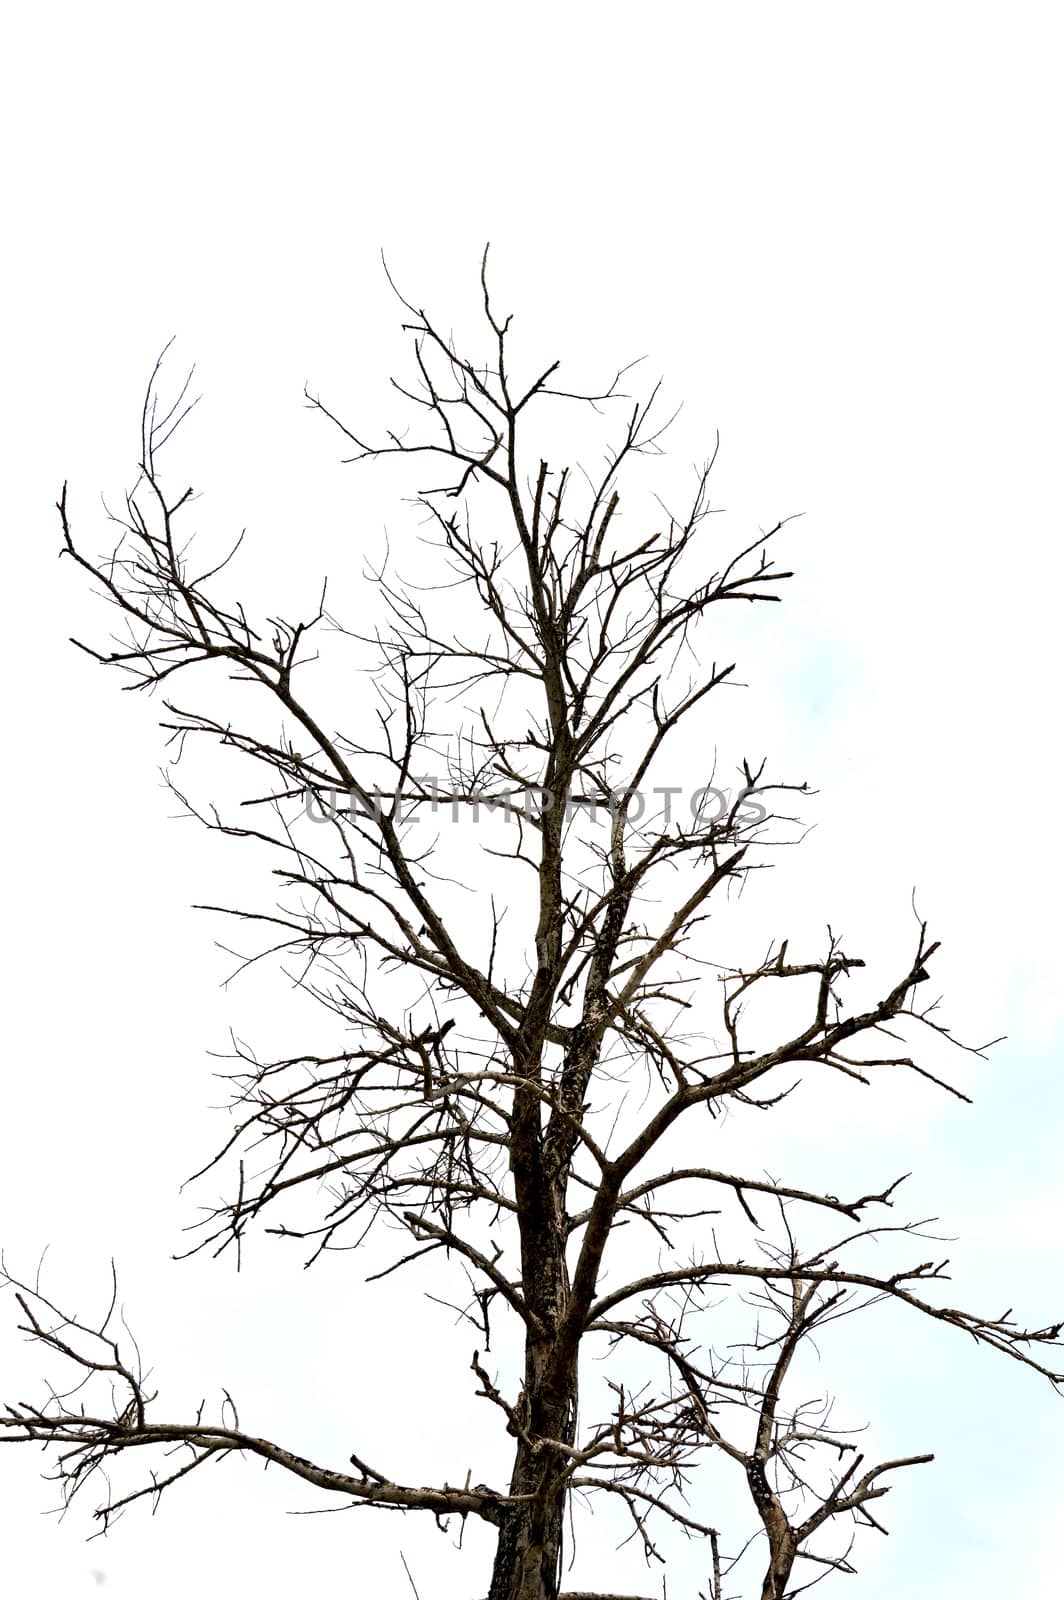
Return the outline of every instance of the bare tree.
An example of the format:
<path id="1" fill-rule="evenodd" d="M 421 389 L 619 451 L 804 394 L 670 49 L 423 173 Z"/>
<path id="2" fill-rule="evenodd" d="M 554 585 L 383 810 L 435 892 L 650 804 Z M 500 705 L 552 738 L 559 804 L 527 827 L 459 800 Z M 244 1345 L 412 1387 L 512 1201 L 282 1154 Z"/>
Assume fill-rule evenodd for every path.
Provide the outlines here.
<path id="1" fill-rule="evenodd" d="M 436 563 L 433 587 L 377 573 L 382 621 L 368 632 L 345 631 L 323 600 L 306 620 L 255 620 L 230 592 L 233 553 L 198 570 L 184 526 L 190 495 L 166 488 L 159 455 L 188 409 L 188 389 L 164 407 L 157 367 L 143 412 L 141 476 L 124 503 L 118 549 L 95 560 L 75 537 L 65 489 L 59 505 L 65 549 L 117 609 L 123 631 L 94 656 L 144 690 L 164 686 L 165 726 L 178 745 L 213 740 L 264 773 L 235 816 L 181 796 L 208 828 L 272 851 L 283 895 L 267 909 L 212 908 L 262 929 L 336 1021 L 336 1049 L 269 1060 L 235 1045 L 235 1128 L 214 1161 L 233 1166 L 232 1198 L 210 1217 L 200 1247 L 239 1250 L 251 1224 L 308 1242 L 312 1259 L 385 1220 L 406 1235 L 388 1270 L 445 1252 L 475 1338 L 471 1380 L 513 1442 L 507 1485 L 401 1485 L 352 1452 L 349 1471 L 314 1463 L 242 1428 L 229 1396 L 216 1420 L 158 1421 L 137 1356 L 108 1318 L 90 1326 L 13 1277 L 25 1331 L 75 1367 L 78 1389 L 7 1407 L 3 1437 L 50 1445 L 67 1495 L 132 1449 L 179 1459 L 122 1495 L 105 1489 L 101 1520 L 229 1452 L 259 1456 L 342 1500 L 489 1522 L 498 1534 L 488 1600 L 557 1600 L 568 1507 L 597 1492 L 623 1504 L 648 1563 L 659 1559 L 657 1528 L 670 1521 L 706 1544 L 704 1600 L 720 1600 L 749 1530 L 722 1530 L 703 1508 L 697 1467 L 708 1455 L 732 1467 L 749 1492 L 765 1600 L 780 1600 L 832 1571 L 848 1572 L 855 1528 L 881 1526 L 871 1509 L 899 1470 L 933 1458 L 868 1459 L 794 1381 L 802 1349 L 831 1321 L 886 1301 L 947 1324 L 1052 1380 L 1061 1326 L 1030 1329 L 940 1303 L 946 1261 L 918 1259 L 922 1224 L 889 1222 L 900 1179 L 845 1198 L 699 1162 L 697 1130 L 736 1104 L 771 1107 L 794 1086 L 793 1068 L 842 1074 L 865 1085 L 899 1065 L 957 1094 L 914 1048 L 957 1046 L 920 996 L 937 946 L 917 918 L 912 947 L 866 1003 L 846 1004 L 847 985 L 864 963 L 829 933 L 819 952 L 772 941 L 759 962 L 723 967 L 706 959 L 704 920 L 787 836 L 777 797 L 793 788 L 744 763 L 731 791 L 708 789 L 673 811 L 661 763 L 733 666 L 698 666 L 699 631 L 712 607 L 778 600 L 773 527 L 721 558 L 708 528 L 711 460 L 681 515 L 663 507 L 631 534 L 620 514 L 621 479 L 661 448 L 656 395 L 628 400 L 624 370 L 596 394 L 563 387 L 557 361 L 519 379 L 508 319 L 497 314 L 482 271 L 485 353 L 465 354 L 426 312 L 405 301 L 413 376 L 394 385 L 408 425 L 373 435 L 346 425 L 314 395 L 307 400 L 347 438 L 352 462 L 391 457 L 428 478 L 416 501 Z M 374 714 L 339 732 L 310 663 L 314 643 L 373 655 Z M 609 448 L 597 470 L 556 465 L 542 444 L 549 423 L 609 429 Z M 457 914 L 453 879 L 469 880 L 470 819 L 493 885 L 475 922 Z M 579 1405 L 581 1363 L 605 1351 L 610 1410 L 586 1416 Z M 509 1373 L 490 1350 L 500 1318 L 520 1330 L 524 1370 Z M 912 1249 L 889 1270 L 871 1270 L 867 1245 L 895 1233 Z M 179 674 L 206 694 L 190 708 L 169 697 Z M 657 1378 L 629 1382 L 625 1350 Z"/>

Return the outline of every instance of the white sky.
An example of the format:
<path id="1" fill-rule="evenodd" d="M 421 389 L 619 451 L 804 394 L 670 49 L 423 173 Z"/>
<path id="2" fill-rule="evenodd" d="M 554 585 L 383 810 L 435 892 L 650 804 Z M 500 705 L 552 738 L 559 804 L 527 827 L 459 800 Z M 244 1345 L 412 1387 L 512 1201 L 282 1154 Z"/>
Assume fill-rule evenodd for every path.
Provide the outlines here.
<path id="1" fill-rule="evenodd" d="M 1061 317 L 1059 10 L 1049 4 L 890 4 L 604 5 L 346 7 L 38 5 L 6 20 L 0 92 L 4 128 L 3 407 L 9 957 L 0 1239 L 23 1271 L 51 1244 L 49 1286 L 88 1308 L 117 1257 L 128 1317 L 176 1413 L 228 1385 L 248 1427 L 342 1467 L 351 1448 L 409 1479 L 464 1472 L 469 1419 L 468 1342 L 405 1292 L 373 1294 L 344 1257 L 315 1275 L 263 1242 L 239 1281 L 228 1266 L 168 1261 L 201 1198 L 176 1187 L 221 1138 L 206 1050 L 223 1048 L 228 1024 L 265 1031 L 290 999 L 277 984 L 220 992 L 216 929 L 188 909 L 225 869 L 211 842 L 170 818 L 151 715 L 65 642 L 103 626 L 72 571 L 58 565 L 54 501 L 64 477 L 84 532 L 103 531 L 98 494 L 130 479 L 144 379 L 171 333 L 204 394 L 181 458 L 220 534 L 248 525 L 265 595 L 312 594 L 320 573 L 353 571 L 388 511 L 301 402 L 303 380 L 364 417 L 384 394 L 399 320 L 379 270 L 382 246 L 402 284 L 448 319 L 467 315 L 482 242 L 492 239 L 497 287 L 533 351 L 593 374 L 638 354 L 685 407 L 663 475 L 674 486 L 721 429 L 716 495 L 738 532 L 801 510 L 785 549 L 798 574 L 783 606 L 734 630 L 747 694 L 719 729 L 722 751 L 760 755 L 821 791 L 805 814 L 819 825 L 773 886 L 795 928 L 832 924 L 866 955 L 909 951 L 911 888 L 943 947 L 934 972 L 962 1037 L 1010 1036 L 989 1061 L 958 1069 L 975 1108 L 910 1088 L 821 1102 L 774 1136 L 777 1165 L 887 1176 L 913 1168 L 913 1208 L 957 1235 L 958 1297 L 1041 1324 L 1061 1315 L 1061 968 L 1059 784 Z M 924 1328 L 891 1323 L 838 1365 L 880 1455 L 936 1449 L 938 1462 L 900 1479 L 884 1508 L 893 1536 L 858 1548 L 862 1598 L 1056 1594 L 1061 1404 L 1034 1376 Z M 133 1513 L 107 1541 L 84 1545 L 89 1501 L 57 1528 L 28 1454 L 0 1454 L 4 1571 L 14 1595 L 282 1595 L 309 1584 L 339 1595 L 409 1595 L 401 1548 L 426 1600 L 467 1600 L 482 1574 L 432 1529 L 371 1513 L 286 1518 L 323 1500 L 235 1462 L 172 1490 L 155 1520 Z M 0 1333 L 3 1397 L 26 1392 L 39 1366 L 8 1334 Z M 694 1600 L 696 1569 L 685 1554 L 670 1572 L 669 1600 Z M 629 1546 L 611 1572 L 635 1593 L 650 1583 Z M 574 1575 L 604 1587 L 607 1567 Z"/>

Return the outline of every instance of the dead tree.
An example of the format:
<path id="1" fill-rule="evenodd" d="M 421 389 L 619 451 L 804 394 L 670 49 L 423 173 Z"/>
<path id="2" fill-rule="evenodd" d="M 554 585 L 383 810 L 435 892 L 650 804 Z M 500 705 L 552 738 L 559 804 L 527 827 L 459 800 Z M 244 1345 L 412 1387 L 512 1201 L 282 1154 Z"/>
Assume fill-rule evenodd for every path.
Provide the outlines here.
<path id="1" fill-rule="evenodd" d="M 179 1451 L 178 1464 L 99 1507 L 103 1521 L 221 1454 L 254 1454 L 348 1501 L 488 1522 L 498 1533 L 488 1600 L 558 1600 L 567 1507 L 595 1492 L 622 1502 L 648 1562 L 658 1559 L 657 1527 L 671 1521 L 706 1542 L 706 1596 L 716 1600 L 748 1530 L 719 1530 L 695 1471 L 708 1453 L 731 1465 L 749 1489 L 763 1600 L 782 1600 L 819 1574 L 849 1570 L 854 1529 L 881 1526 L 871 1509 L 899 1470 L 932 1457 L 869 1461 L 790 1383 L 801 1347 L 830 1321 L 883 1301 L 940 1321 L 1049 1378 L 1060 1332 L 948 1307 L 937 1295 L 947 1262 L 917 1259 L 916 1225 L 888 1224 L 900 1179 L 843 1199 L 751 1173 L 700 1166 L 684 1131 L 738 1103 L 771 1106 L 804 1069 L 870 1083 L 897 1066 L 949 1087 L 914 1051 L 948 1035 L 921 997 L 936 945 L 917 921 L 913 946 L 867 1004 L 847 1004 L 847 984 L 863 963 L 830 934 L 818 952 L 773 941 L 760 962 L 725 968 L 706 960 L 704 919 L 778 843 L 778 784 L 747 763 L 730 791 L 647 812 L 671 750 L 733 666 L 697 666 L 700 630 L 712 608 L 778 600 L 772 528 L 723 556 L 708 526 L 711 460 L 682 515 L 663 510 L 632 532 L 620 512 L 621 481 L 640 458 L 660 452 L 657 397 L 626 399 L 624 371 L 597 394 L 564 387 L 557 362 L 519 379 L 509 320 L 498 315 L 482 274 L 485 351 L 465 354 L 426 312 L 405 301 L 413 376 L 394 386 L 406 423 L 364 434 L 308 395 L 362 462 L 389 458 L 424 475 L 417 502 L 435 552 L 437 590 L 379 573 L 380 626 L 349 633 L 322 603 L 306 620 L 255 620 L 231 594 L 232 556 L 196 567 L 185 527 L 190 495 L 166 487 L 159 456 L 188 403 L 160 404 L 158 368 L 144 410 L 140 478 L 125 502 L 119 548 L 95 560 L 75 535 L 65 489 L 59 505 L 65 549 L 115 607 L 124 631 L 93 656 L 161 696 L 175 741 L 214 741 L 263 774 L 235 816 L 187 798 L 206 827 L 273 852 L 282 898 L 265 909 L 212 908 L 261 929 L 335 1019 L 335 1050 L 267 1060 L 238 1047 L 234 1130 L 214 1161 L 234 1164 L 232 1199 L 212 1216 L 201 1245 L 238 1250 L 253 1224 L 310 1242 L 311 1256 L 352 1240 L 375 1218 L 401 1225 L 410 1241 L 397 1266 L 443 1251 L 473 1285 L 464 1311 L 475 1332 L 470 1381 L 514 1443 L 510 1479 L 503 1487 L 399 1484 L 352 1452 L 349 1470 L 316 1464 L 242 1428 L 229 1399 L 215 1421 L 159 1422 L 139 1368 L 111 1324 L 87 1326 L 26 1284 L 15 1284 L 24 1329 L 88 1380 L 77 1403 L 53 1388 L 46 1402 L 8 1407 L 4 1437 L 50 1445 L 68 1494 L 123 1453 Z M 377 691 L 376 724 L 336 730 L 307 663 L 316 643 L 353 650 Z M 541 417 L 602 421 L 611 445 L 596 471 L 560 465 L 541 450 Z M 479 925 L 459 925 L 448 882 L 470 874 L 468 818 L 475 818 L 497 893 L 483 893 Z M 782 990 L 801 993 L 804 1015 L 768 1045 L 748 1031 L 751 1002 Z M 607 1350 L 611 1413 L 587 1416 L 578 1406 L 582 1361 Z M 523 1371 L 501 1372 L 489 1350 L 493 1320 L 521 1330 Z M 716 1342 L 725 1292 L 756 1313 L 743 1341 Z M 868 1270 L 865 1243 L 891 1232 L 913 1249 L 888 1272 Z M 634 1390 L 625 1382 L 625 1349 L 657 1362 L 658 1383 Z M 220 674 L 240 684 L 235 716 L 210 687 Z M 173 699 L 178 675 L 204 700 Z"/>

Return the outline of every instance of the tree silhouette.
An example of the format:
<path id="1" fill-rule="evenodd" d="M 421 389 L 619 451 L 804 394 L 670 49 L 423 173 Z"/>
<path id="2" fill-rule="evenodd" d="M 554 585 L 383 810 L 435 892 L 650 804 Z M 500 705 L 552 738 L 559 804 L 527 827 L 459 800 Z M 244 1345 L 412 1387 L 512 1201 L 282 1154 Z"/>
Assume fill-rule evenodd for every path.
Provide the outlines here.
<path id="1" fill-rule="evenodd" d="M 670 1521 L 706 1543 L 704 1600 L 718 1600 L 752 1529 L 718 1529 L 695 1470 L 708 1455 L 730 1465 L 748 1490 L 764 1600 L 779 1600 L 830 1571 L 852 1572 L 851 1546 L 896 1472 L 931 1455 L 872 1462 L 794 1382 L 800 1351 L 831 1321 L 887 1301 L 946 1323 L 1059 1383 L 1049 1363 L 1061 1333 L 944 1306 L 937 1295 L 947 1262 L 916 1257 L 872 1271 L 869 1241 L 921 1238 L 921 1224 L 889 1221 L 901 1178 L 846 1198 L 701 1163 L 702 1133 L 735 1104 L 771 1107 L 792 1090 L 796 1067 L 868 1082 L 900 1066 L 958 1094 L 914 1054 L 922 1039 L 955 1044 L 920 990 L 937 947 L 917 918 L 912 948 L 866 1002 L 847 1004 L 847 985 L 864 963 L 829 932 L 821 950 L 795 953 L 778 937 L 754 966 L 708 960 L 706 916 L 789 838 L 778 797 L 806 786 L 770 780 L 763 763 L 742 763 L 732 785 L 688 795 L 662 779 L 699 706 L 733 674 L 733 665 L 700 665 L 697 650 L 712 607 L 779 599 L 772 528 L 723 555 L 709 518 L 711 458 L 682 514 L 663 505 L 633 533 L 620 509 L 625 474 L 662 449 L 657 390 L 634 402 L 624 391 L 630 368 L 594 394 L 563 387 L 557 360 L 525 378 L 482 271 L 485 354 L 463 353 L 425 311 L 402 299 L 413 355 L 410 380 L 393 383 L 407 425 L 365 434 L 308 394 L 362 462 L 389 458 L 428 477 L 416 500 L 425 525 L 417 576 L 376 572 L 380 617 L 362 631 L 342 627 L 326 600 L 306 620 L 255 619 L 231 593 L 236 549 L 198 569 L 184 528 L 191 495 L 166 488 L 159 457 L 189 409 L 189 386 L 164 405 L 158 365 L 144 406 L 140 478 L 125 500 L 118 549 L 93 559 L 75 537 L 65 489 L 59 504 L 65 549 L 118 611 L 122 632 L 92 656 L 161 695 L 175 745 L 206 739 L 238 754 L 249 786 L 236 813 L 180 795 L 208 829 L 271 851 L 282 895 L 266 909 L 212 907 L 262 931 L 335 1021 L 336 1049 L 268 1059 L 235 1043 L 234 1130 L 212 1163 L 232 1172 L 231 1198 L 211 1215 L 198 1248 L 239 1251 L 251 1225 L 306 1242 L 311 1260 L 384 1222 L 403 1235 L 388 1271 L 444 1252 L 472 1332 L 471 1390 L 490 1404 L 513 1447 L 506 1485 L 400 1485 L 352 1451 L 348 1471 L 316 1464 L 244 1429 L 228 1394 L 217 1418 L 164 1424 L 113 1314 L 90 1325 L 12 1277 L 26 1332 L 78 1368 L 79 1389 L 6 1409 L 6 1438 L 48 1444 L 67 1495 L 134 1448 L 178 1461 L 99 1506 L 102 1519 L 232 1451 L 265 1458 L 330 1494 L 367 1504 L 485 1521 L 498 1531 L 487 1600 L 558 1600 L 568 1511 L 594 1493 L 621 1501 L 648 1563 L 659 1558 L 656 1528 Z M 349 649 L 373 692 L 338 729 L 321 679 L 337 651 Z M 543 443 L 549 428 L 583 430 L 590 419 L 610 440 L 597 468 L 557 465 Z M 611 1409 L 589 1416 L 579 1405 L 581 1364 L 604 1353 Z M 500 1322 L 519 1332 L 521 1371 L 491 1350 Z M 479 872 L 478 916 L 458 914 L 454 885 Z M 180 673 L 194 704 L 171 699 Z"/>

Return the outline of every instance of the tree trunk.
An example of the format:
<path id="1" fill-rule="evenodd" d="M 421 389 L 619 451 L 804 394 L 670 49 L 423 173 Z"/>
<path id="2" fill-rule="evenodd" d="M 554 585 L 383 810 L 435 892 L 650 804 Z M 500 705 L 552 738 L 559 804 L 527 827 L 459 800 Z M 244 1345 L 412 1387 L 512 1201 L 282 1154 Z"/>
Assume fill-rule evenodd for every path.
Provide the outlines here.
<path id="1" fill-rule="evenodd" d="M 763 1583 L 761 1600 L 783 1600 L 794 1562 L 794 1549 L 785 1546 L 771 1551 L 769 1566 Z"/>
<path id="2" fill-rule="evenodd" d="M 534 1395 L 524 1408 L 527 1417 L 526 1438 L 519 1439 L 509 1494 L 527 1498 L 503 1511 L 488 1600 L 557 1600 L 560 1584 L 567 1483 L 565 1457 L 542 1441 L 550 1439 L 572 1445 L 575 1435 L 576 1390 L 575 1377 L 566 1390 L 547 1399 Z"/>
<path id="3" fill-rule="evenodd" d="M 503 1509 L 489 1600 L 555 1600 L 559 1592 L 570 1458 L 558 1445 L 572 1447 L 577 1433 L 578 1345 L 563 1353 L 558 1336 L 569 1301 L 570 1287 L 565 1253 L 566 1237 L 562 1183 L 543 1180 L 539 1138 L 527 1143 L 515 1140 L 518 1187 L 525 1200 L 522 1222 L 522 1278 L 528 1303 L 537 1323 L 526 1332 L 523 1388 L 509 1427 L 517 1442 L 509 1493 L 522 1500 Z M 519 1156 L 530 1144 L 535 1158 L 523 1169 Z M 538 1102 L 531 1103 L 531 1111 L 538 1122 Z"/>
<path id="4" fill-rule="evenodd" d="M 768 1488 L 760 1464 L 754 1476 L 758 1486 L 754 1495 L 768 1536 L 769 1560 L 762 1587 L 761 1600 L 784 1600 L 797 1552 L 797 1539 L 777 1497 Z"/>

